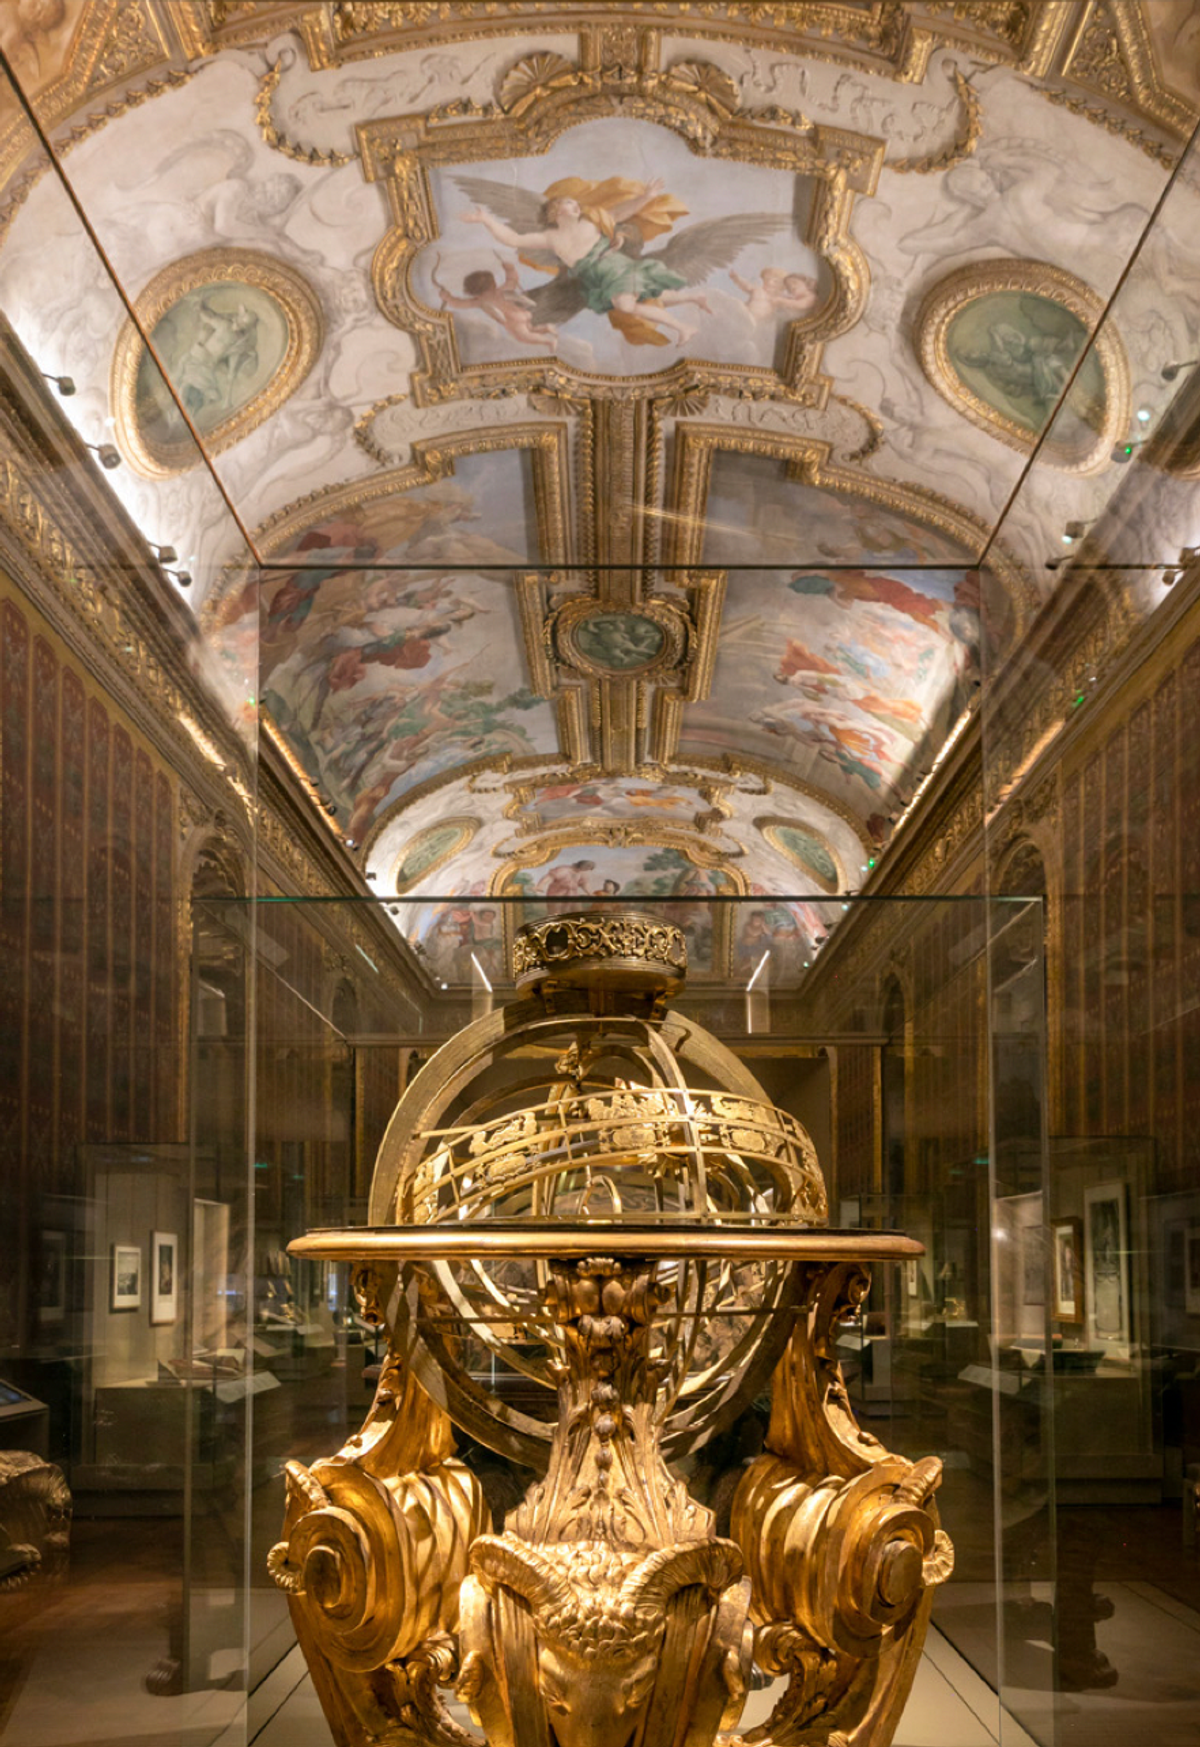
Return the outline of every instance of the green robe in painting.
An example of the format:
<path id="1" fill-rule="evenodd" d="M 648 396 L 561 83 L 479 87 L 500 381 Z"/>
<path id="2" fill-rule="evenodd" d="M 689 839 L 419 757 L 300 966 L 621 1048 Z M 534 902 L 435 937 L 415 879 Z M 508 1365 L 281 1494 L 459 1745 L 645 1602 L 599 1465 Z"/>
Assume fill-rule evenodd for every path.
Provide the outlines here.
<path id="1" fill-rule="evenodd" d="M 641 257 L 627 254 L 609 239 L 601 236 L 586 255 L 569 270 L 586 295 L 588 308 L 597 313 L 607 313 L 613 306 L 616 297 L 630 293 L 638 302 L 650 300 L 665 291 L 683 289 L 687 283 L 685 277 L 653 256 Z"/>

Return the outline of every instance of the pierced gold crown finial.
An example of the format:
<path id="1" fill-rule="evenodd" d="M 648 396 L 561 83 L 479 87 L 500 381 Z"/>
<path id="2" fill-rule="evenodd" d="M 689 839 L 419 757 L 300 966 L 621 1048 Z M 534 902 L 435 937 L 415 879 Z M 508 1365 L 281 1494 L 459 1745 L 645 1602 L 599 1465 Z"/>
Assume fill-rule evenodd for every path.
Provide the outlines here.
<path id="1" fill-rule="evenodd" d="M 517 931 L 513 953 L 513 973 L 519 991 L 585 988 L 594 1000 L 619 995 L 625 998 L 641 995 L 659 1000 L 679 992 L 688 972 L 686 939 L 681 929 L 672 923 L 633 911 L 594 910 L 554 916 L 526 924 Z"/>

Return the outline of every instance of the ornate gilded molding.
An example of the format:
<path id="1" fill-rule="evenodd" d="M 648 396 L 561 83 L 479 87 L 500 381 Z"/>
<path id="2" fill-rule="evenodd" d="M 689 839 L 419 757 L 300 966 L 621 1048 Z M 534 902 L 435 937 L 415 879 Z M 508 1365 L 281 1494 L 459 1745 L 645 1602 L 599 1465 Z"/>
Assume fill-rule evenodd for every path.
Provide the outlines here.
<path id="1" fill-rule="evenodd" d="M 570 538 L 566 511 L 568 499 L 568 447 L 565 426 L 545 423 L 512 426 L 482 433 L 464 431 L 414 443 L 414 461 L 389 472 L 312 492 L 286 505 L 269 517 L 255 532 L 256 544 L 265 557 L 275 556 L 321 520 L 345 510 L 454 477 L 455 462 L 463 457 L 514 450 L 528 452 L 531 458 L 538 540 L 543 563 L 551 565 L 569 562 Z"/>
<path id="2" fill-rule="evenodd" d="M 517 64 L 500 84 L 497 102 L 476 115 L 471 104 L 359 127 L 365 176 L 385 184 L 394 224 L 375 255 L 371 273 L 382 312 L 413 336 L 423 357 L 412 388 L 418 406 L 465 396 L 585 389 L 593 399 L 645 397 L 697 382 L 703 391 L 743 392 L 749 380 L 761 392 L 822 398 L 829 385 L 816 374 L 824 341 L 851 328 L 863 309 L 868 285 L 867 263 L 847 231 L 855 195 L 873 192 L 884 152 L 880 141 L 817 125 L 800 132 L 740 116 L 737 87 L 720 68 L 696 61 L 661 67 L 659 32 L 642 28 L 631 39 L 637 63 L 606 59 L 606 27 L 586 23 L 580 34 L 580 59 L 575 63 L 558 54 L 535 55 Z M 760 164 L 811 178 L 816 190 L 807 241 L 830 264 L 836 291 L 818 315 L 791 323 L 781 370 L 682 361 L 648 376 L 615 377 L 580 372 L 550 359 L 464 366 L 451 313 L 422 305 L 412 290 L 411 271 L 417 254 L 440 234 L 430 186 L 430 170 L 452 164 L 531 157 L 544 153 L 574 125 L 616 115 L 655 122 L 679 134 L 692 151 L 708 157 Z"/>
<path id="3" fill-rule="evenodd" d="M 357 153 L 301 147 L 293 142 L 276 127 L 273 117 L 272 104 L 286 63 L 280 56 L 261 78 L 255 101 L 255 118 L 260 136 L 265 144 L 293 161 L 316 167 L 342 167 L 355 161 Z"/>
<path id="4" fill-rule="evenodd" d="M 571 573 L 527 573 L 517 577 L 518 600 L 531 686 L 540 697 L 580 699 L 570 710 L 581 709 L 586 689 L 588 723 L 592 732 L 591 760 L 609 774 L 628 774 L 639 764 L 649 721 L 648 756 L 656 764 L 666 764 L 674 755 L 678 735 L 663 727 L 664 698 L 682 703 L 706 696 L 711 685 L 725 584 L 723 571 L 675 573 L 668 593 L 638 565 L 625 571 L 601 570 L 590 587 L 571 589 Z M 588 752 L 572 733 L 573 754 L 564 739 L 563 754 L 588 760 Z"/>
<path id="5" fill-rule="evenodd" d="M 849 880 L 840 860 L 833 848 L 811 822 L 791 817 L 773 815 L 755 818 L 753 824 L 770 846 L 817 884 L 821 891 L 830 895 L 850 890 L 853 882 Z M 833 865 L 833 877 L 823 876 L 810 860 L 805 859 L 789 843 L 785 834 L 789 828 L 799 830 L 809 836 L 816 838 Z"/>
<path id="6" fill-rule="evenodd" d="M 923 371 L 942 398 L 970 421 L 1024 455 L 1032 452 L 1041 432 L 1036 427 L 1018 421 L 969 385 L 951 354 L 950 335 L 956 318 L 978 300 L 1011 292 L 1064 309 L 1091 338 L 1089 358 L 1097 361 L 1102 378 L 1100 405 L 1087 404 L 1078 417 L 1086 432 L 1072 441 L 1049 435 L 1038 447 L 1039 460 L 1068 472 L 1092 473 L 1109 462 L 1113 445 L 1127 431 L 1130 408 L 1129 371 L 1124 349 L 1110 319 L 1104 321 L 1104 301 L 1074 275 L 1041 261 L 987 261 L 957 270 L 932 288 L 917 314 L 914 339 Z M 1036 393 L 1039 374 L 1046 379 L 1040 392 L 1049 409 L 1056 408 L 1079 353 L 1067 357 L 1064 340 L 1050 333 L 1025 336 L 1008 322 L 1000 342 L 993 337 L 986 364 L 978 366 L 1001 381 L 1029 377 Z M 996 392 L 1025 393 L 1011 385 Z M 1083 389 L 1080 375 L 1074 381 Z"/>
<path id="7" fill-rule="evenodd" d="M 895 173 L 934 174 L 943 172 L 963 162 L 974 153 L 982 133 L 981 99 L 969 81 L 957 68 L 952 68 L 951 75 L 960 106 L 959 128 L 955 138 L 939 151 L 925 156 L 905 159 L 887 159 L 884 167 Z"/>
<path id="8" fill-rule="evenodd" d="M 505 851 L 495 850 L 495 855 L 504 855 L 504 864 L 489 880 L 489 896 L 510 895 L 521 889 L 513 884 L 514 875 L 522 870 L 542 865 L 564 849 L 601 843 L 613 847 L 642 846 L 678 849 L 695 867 L 720 870 L 734 894 L 743 895 L 749 891 L 746 877 L 736 865 L 736 852 L 724 851 L 685 829 L 623 821 L 585 821 L 549 829 L 536 838 Z"/>

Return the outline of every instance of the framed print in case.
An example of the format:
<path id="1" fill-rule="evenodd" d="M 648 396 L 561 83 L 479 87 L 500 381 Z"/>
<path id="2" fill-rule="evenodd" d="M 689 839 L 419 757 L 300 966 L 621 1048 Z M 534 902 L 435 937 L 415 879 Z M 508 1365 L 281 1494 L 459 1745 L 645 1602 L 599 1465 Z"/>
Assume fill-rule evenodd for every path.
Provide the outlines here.
<path id="1" fill-rule="evenodd" d="M 142 1293 L 142 1253 L 140 1246 L 114 1243 L 111 1250 L 111 1289 L 110 1310 L 115 1311 L 140 1309 Z"/>
<path id="2" fill-rule="evenodd" d="M 1054 1220 L 1051 1225 L 1052 1249 L 1052 1317 L 1062 1324 L 1082 1325 L 1084 1321 L 1083 1259 L 1083 1228 L 1080 1218 L 1070 1217 Z"/>
<path id="3" fill-rule="evenodd" d="M 1085 1190 L 1085 1289 L 1086 1323 L 1090 1345 L 1107 1348 L 1115 1357 L 1129 1358 L 1131 1335 L 1129 1246 L 1127 1208 L 1127 1184 L 1123 1181 L 1109 1181 Z"/>
<path id="4" fill-rule="evenodd" d="M 1188 1315 L 1200 1315 L 1200 1227 L 1189 1229 L 1186 1233 L 1184 1243 L 1184 1298 L 1185 1310 Z"/>
<path id="5" fill-rule="evenodd" d="M 177 1234 L 154 1231 L 151 1237 L 150 1291 L 150 1321 L 152 1325 L 166 1325 L 175 1323 L 177 1315 L 179 1248 Z"/>

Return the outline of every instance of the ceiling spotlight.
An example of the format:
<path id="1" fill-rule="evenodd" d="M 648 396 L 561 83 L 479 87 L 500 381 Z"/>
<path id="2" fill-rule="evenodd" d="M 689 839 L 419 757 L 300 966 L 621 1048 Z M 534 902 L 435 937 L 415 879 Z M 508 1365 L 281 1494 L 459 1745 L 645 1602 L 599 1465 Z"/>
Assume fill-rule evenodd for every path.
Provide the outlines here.
<path id="1" fill-rule="evenodd" d="M 1182 568 L 1171 568 L 1163 571 L 1161 580 L 1164 588 L 1171 588 L 1179 581 L 1183 573 Z"/>
<path id="2" fill-rule="evenodd" d="M 1142 446 L 1144 439 L 1138 438 L 1128 440 L 1117 445 L 1111 452 L 1111 460 L 1117 464 L 1124 464 L 1131 460 L 1136 450 Z"/>
<path id="3" fill-rule="evenodd" d="M 1136 412 L 1136 419 L 1139 424 L 1145 425 L 1150 422 L 1152 415 L 1151 409 L 1146 407 L 1139 407 Z"/>
<path id="4" fill-rule="evenodd" d="M 73 396 L 76 392 L 76 386 L 73 378 L 68 375 L 56 375 L 43 371 L 42 373 L 46 380 L 51 381 L 56 387 L 61 396 L 66 397 Z"/>
<path id="5" fill-rule="evenodd" d="M 178 563 L 178 554 L 173 545 L 168 544 L 160 545 L 152 541 L 148 541 L 149 546 L 157 555 L 159 562 L 164 566 L 174 565 Z"/>
<path id="6" fill-rule="evenodd" d="M 173 578 L 179 587 L 185 589 L 191 586 L 194 577 L 186 570 L 172 570 L 164 566 L 164 574 Z"/>
<path id="7" fill-rule="evenodd" d="M 1068 521 L 1065 526 L 1062 538 L 1064 544 L 1071 544 L 1083 537 L 1090 522 L 1079 520 Z"/>
<path id="8" fill-rule="evenodd" d="M 1199 363 L 1200 359 L 1173 362 L 1163 367 L 1161 371 L 1162 379 L 1167 382 L 1172 382 L 1176 380 L 1181 371 L 1195 367 Z"/>
<path id="9" fill-rule="evenodd" d="M 93 451 L 97 456 L 101 466 L 107 470 L 113 470 L 121 464 L 121 455 L 114 445 L 108 443 L 98 444 L 86 443 L 85 446 Z"/>

